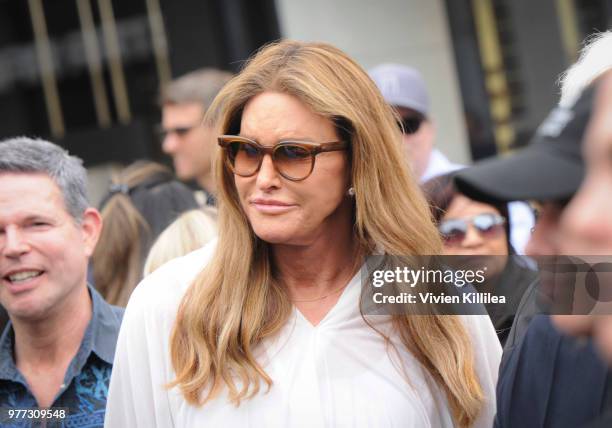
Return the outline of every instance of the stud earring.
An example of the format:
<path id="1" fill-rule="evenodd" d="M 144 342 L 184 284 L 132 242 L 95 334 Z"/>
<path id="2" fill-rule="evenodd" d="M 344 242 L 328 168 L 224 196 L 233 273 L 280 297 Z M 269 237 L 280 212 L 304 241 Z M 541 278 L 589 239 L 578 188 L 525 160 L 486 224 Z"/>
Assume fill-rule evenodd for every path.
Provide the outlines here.
<path id="1" fill-rule="evenodd" d="M 355 189 L 352 187 L 350 187 L 347 192 L 348 196 L 353 197 L 354 197 L 355 193 Z"/>

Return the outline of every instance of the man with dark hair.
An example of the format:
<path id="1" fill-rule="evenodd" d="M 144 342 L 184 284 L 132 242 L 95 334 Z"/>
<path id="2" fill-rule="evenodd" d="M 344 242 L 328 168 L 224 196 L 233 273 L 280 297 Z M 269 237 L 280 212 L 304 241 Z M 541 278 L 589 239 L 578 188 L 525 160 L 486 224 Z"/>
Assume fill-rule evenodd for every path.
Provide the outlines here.
<path id="1" fill-rule="evenodd" d="M 11 318 L 0 338 L 0 408 L 22 409 L 41 408 L 64 408 L 65 412 L 55 412 L 51 416 L 61 419 L 69 426 L 103 426 L 107 392 L 114 355 L 115 346 L 123 310 L 107 304 L 95 290 L 87 284 L 87 265 L 96 245 L 102 225 L 100 214 L 88 204 L 86 189 L 86 173 L 80 160 L 52 143 L 21 137 L 0 142 L 0 302 Z M 13 412 L 13 419 L 5 412 L 0 415 L 0 425 L 30 423 L 23 414 Z"/>
<path id="2" fill-rule="evenodd" d="M 160 99 L 162 107 L 162 119 L 161 130 L 163 135 L 162 150 L 173 158 L 174 169 L 179 179 L 186 181 L 195 180 L 205 193 L 208 206 L 214 203 L 215 182 L 211 173 L 212 161 L 217 135 L 211 127 L 203 122 L 203 118 L 208 108 L 217 94 L 232 77 L 231 73 L 214 69 L 203 69 L 189 73 L 178 78 L 163 88 Z"/>

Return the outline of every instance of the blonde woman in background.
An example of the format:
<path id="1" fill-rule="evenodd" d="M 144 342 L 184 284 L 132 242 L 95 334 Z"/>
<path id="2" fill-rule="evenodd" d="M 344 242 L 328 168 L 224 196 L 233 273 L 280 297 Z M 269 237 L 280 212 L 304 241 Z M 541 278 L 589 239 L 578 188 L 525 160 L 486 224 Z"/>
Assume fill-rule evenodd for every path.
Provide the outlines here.
<path id="1" fill-rule="evenodd" d="M 187 254 L 197 249 L 201 248 L 216 237 L 217 231 L 216 218 L 217 214 L 215 209 L 211 207 L 204 207 L 201 209 L 196 209 L 188 211 L 182 214 L 161 233 L 151 248 L 144 265 L 144 276 L 148 275 L 167 262 L 173 259 Z"/>
<path id="2" fill-rule="evenodd" d="M 495 411 L 495 385 L 501 349 L 488 316 L 368 316 L 362 315 L 360 271 L 366 256 L 380 250 L 391 255 L 440 254 L 441 243 L 420 190 L 408 170 L 400 144 L 401 138 L 396 119 L 367 74 L 343 52 L 327 44 L 284 41 L 264 47 L 215 99 L 209 118 L 218 121 L 222 134 L 216 164 L 219 189 L 219 240 L 185 257 L 171 261 L 144 280 L 133 295 L 123 321 L 110 388 L 105 426 L 156 427 L 297 427 L 350 426 L 361 427 L 491 427 Z"/>

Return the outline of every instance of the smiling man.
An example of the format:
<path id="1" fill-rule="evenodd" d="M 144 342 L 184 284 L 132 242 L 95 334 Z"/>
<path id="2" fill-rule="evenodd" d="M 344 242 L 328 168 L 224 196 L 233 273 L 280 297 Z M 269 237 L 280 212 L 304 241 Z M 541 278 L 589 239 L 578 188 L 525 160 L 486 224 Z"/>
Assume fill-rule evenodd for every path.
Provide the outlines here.
<path id="1" fill-rule="evenodd" d="M 16 138 L 0 142 L 0 302 L 11 318 L 0 338 L 0 408 L 29 409 L 36 407 L 65 409 L 64 418 L 57 412 L 58 418 L 83 426 L 102 426 L 116 340 L 123 312 L 118 308 L 108 305 L 94 289 L 87 284 L 87 264 L 96 244 L 102 225 L 100 214 L 88 205 L 86 193 L 86 173 L 80 161 L 57 146 L 45 141 L 26 138 Z M 22 423 L 28 421 L 0 419 L 0 423 Z"/>

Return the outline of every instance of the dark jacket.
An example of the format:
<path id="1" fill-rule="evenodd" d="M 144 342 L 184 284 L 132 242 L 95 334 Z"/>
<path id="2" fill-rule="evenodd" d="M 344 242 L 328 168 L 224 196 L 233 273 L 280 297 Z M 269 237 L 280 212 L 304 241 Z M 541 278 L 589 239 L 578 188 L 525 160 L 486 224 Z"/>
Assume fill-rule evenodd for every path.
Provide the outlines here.
<path id="1" fill-rule="evenodd" d="M 526 264 L 525 257 L 511 254 L 502 273 L 501 273 L 493 291 L 497 295 L 506 297 L 506 304 L 485 303 L 486 309 L 490 317 L 501 344 L 506 349 L 516 345 L 524 333 L 525 329 L 516 327 L 515 318 L 516 313 L 525 318 L 526 314 L 522 310 L 523 299 L 526 293 L 532 290 L 536 290 L 539 283 L 538 272 Z"/>
<path id="2" fill-rule="evenodd" d="M 0 332 L 3 331 L 9 319 L 8 314 L 4 308 L 4 307 L 0 305 Z"/>
<path id="3" fill-rule="evenodd" d="M 536 315 L 532 320 L 523 339 L 514 347 L 506 351 L 506 355 L 502 363 L 497 388 L 497 413 L 494 426 L 499 428 L 514 427 L 528 428 L 535 427 L 573 428 L 586 426 L 601 418 L 610 405 L 609 389 L 610 375 L 607 365 L 596 353 L 592 342 L 563 335 L 552 325 L 550 317 L 545 315 Z"/>

